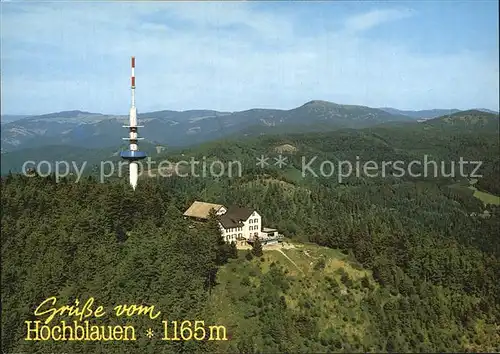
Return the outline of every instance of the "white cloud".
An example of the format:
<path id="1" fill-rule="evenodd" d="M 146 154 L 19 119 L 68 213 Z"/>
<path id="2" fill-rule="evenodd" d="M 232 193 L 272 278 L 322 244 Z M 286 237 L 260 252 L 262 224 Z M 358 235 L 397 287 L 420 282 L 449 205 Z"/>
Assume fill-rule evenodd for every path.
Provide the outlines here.
<path id="1" fill-rule="evenodd" d="M 382 10 L 374 10 L 361 14 L 353 16 L 347 19 L 345 23 L 345 28 L 347 31 L 351 31 L 355 32 L 367 30 L 387 22 L 405 19 L 413 15 L 413 11 L 410 9 L 400 10 L 402 9 L 386 9 Z"/>

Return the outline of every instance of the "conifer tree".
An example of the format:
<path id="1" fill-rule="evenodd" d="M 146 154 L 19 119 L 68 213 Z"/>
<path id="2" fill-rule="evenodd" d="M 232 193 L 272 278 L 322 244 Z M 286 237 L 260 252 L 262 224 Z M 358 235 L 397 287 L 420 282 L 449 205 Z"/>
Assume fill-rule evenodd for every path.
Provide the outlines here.
<path id="1" fill-rule="evenodd" d="M 252 254 L 257 257 L 261 257 L 263 255 L 262 246 L 261 242 L 258 236 L 256 236 L 254 242 L 252 250 Z"/>
<path id="2" fill-rule="evenodd" d="M 238 252 L 236 244 L 233 240 L 230 244 L 229 253 L 229 258 L 236 259 L 238 258 Z"/>

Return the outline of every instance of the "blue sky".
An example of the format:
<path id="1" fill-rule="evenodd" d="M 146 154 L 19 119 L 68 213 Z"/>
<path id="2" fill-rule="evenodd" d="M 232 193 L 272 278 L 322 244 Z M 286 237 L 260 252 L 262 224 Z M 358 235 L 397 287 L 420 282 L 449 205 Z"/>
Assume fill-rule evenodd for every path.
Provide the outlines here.
<path id="1" fill-rule="evenodd" d="M 498 2 L 494 0 L 459 1 L 317 2 L 93 2 L 25 2 L 18 0 L 2 1 L 1 11 L 2 114 L 37 114 L 76 109 L 104 113 L 127 114 L 130 103 L 130 56 L 136 55 L 137 104 L 139 111 L 163 110 L 212 109 L 232 111 L 257 107 L 290 109 L 313 99 L 375 107 L 388 106 L 403 109 L 457 108 L 462 109 L 477 107 L 499 110 L 499 79 Z"/>

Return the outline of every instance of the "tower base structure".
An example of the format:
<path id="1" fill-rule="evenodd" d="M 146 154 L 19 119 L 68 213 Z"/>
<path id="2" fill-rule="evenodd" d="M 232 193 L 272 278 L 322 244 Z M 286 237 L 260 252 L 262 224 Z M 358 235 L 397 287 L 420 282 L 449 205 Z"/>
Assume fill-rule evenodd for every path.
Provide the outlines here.
<path id="1" fill-rule="evenodd" d="M 138 177 L 138 161 L 143 159 L 147 157 L 146 153 L 139 151 L 128 150 L 126 151 L 122 151 L 120 155 L 123 159 L 129 161 L 129 180 L 132 187 L 135 191 L 137 185 Z"/>

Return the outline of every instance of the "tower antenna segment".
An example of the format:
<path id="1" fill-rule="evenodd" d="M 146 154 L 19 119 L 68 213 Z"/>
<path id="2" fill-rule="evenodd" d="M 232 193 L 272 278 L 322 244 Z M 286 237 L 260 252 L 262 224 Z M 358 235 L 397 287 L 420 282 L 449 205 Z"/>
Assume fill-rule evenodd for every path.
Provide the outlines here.
<path id="1" fill-rule="evenodd" d="M 138 161 L 147 157 L 146 153 L 138 150 L 137 142 L 144 139 L 138 137 L 138 128 L 144 126 L 137 126 L 137 110 L 135 106 L 135 57 L 131 57 L 131 105 L 129 119 L 129 125 L 122 126 L 129 129 L 129 137 L 122 139 L 129 141 L 129 149 L 121 152 L 121 157 L 129 162 L 129 177 L 131 186 L 135 190 L 138 178 Z"/>

